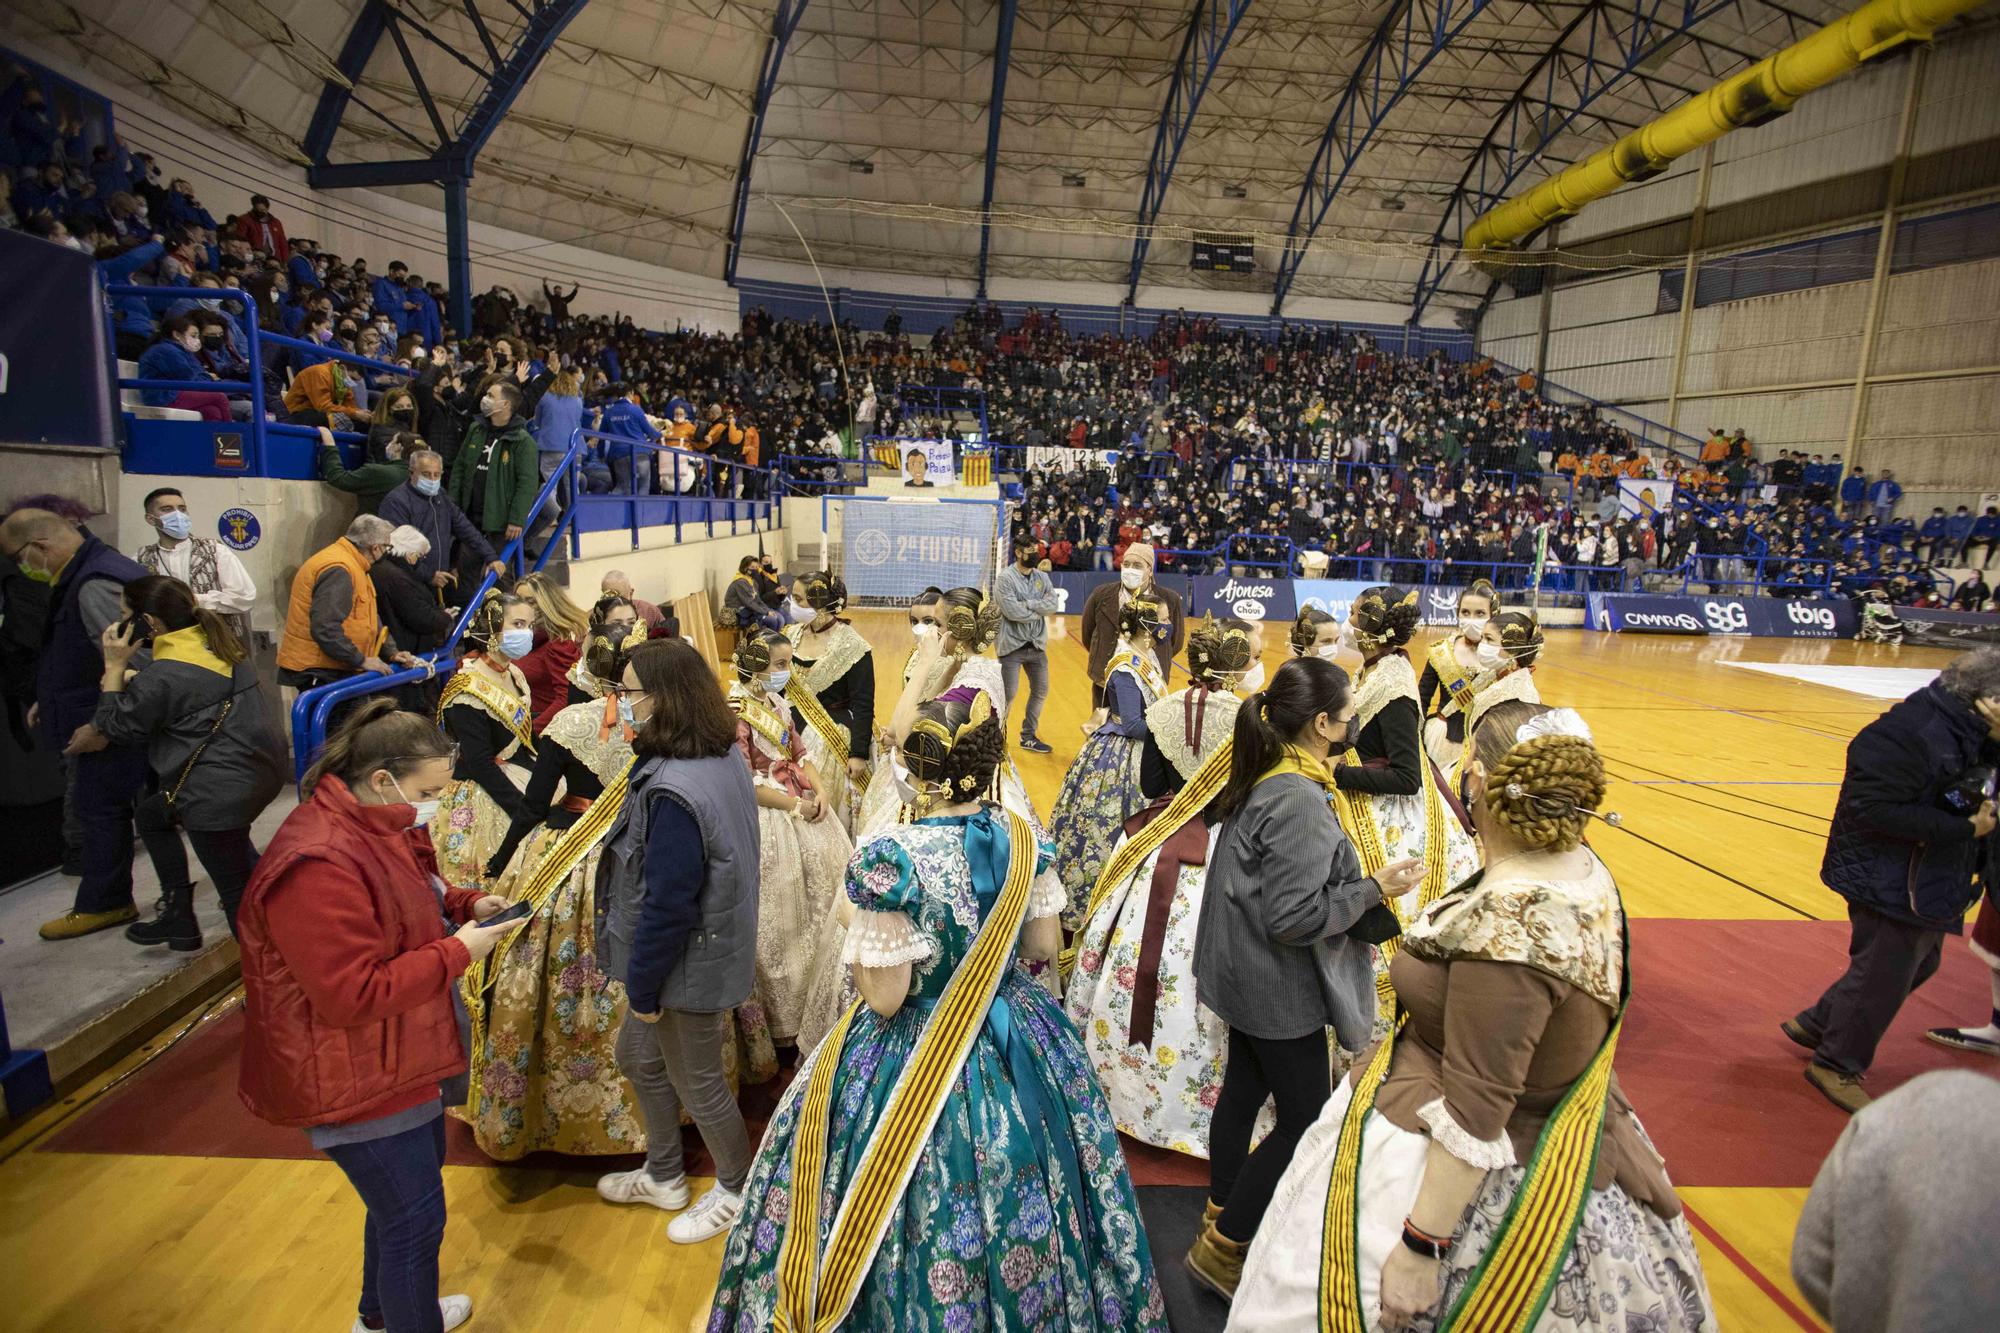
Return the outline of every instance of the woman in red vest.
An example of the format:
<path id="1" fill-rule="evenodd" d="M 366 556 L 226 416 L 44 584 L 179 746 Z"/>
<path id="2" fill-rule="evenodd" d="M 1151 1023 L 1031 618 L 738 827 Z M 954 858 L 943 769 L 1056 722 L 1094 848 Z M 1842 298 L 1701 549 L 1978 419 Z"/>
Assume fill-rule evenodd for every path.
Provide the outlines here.
<path id="1" fill-rule="evenodd" d="M 325 747 L 301 784 L 307 798 L 279 828 L 243 896 L 238 923 L 247 1016 L 238 1092 L 249 1109 L 273 1124 L 297 1126 L 347 1174 L 367 1208 L 358 1328 L 440 1333 L 470 1318 L 470 1298 L 438 1295 L 438 1255 L 444 1232 L 444 1106 L 464 1098 L 467 1062 L 457 978 L 508 935 L 508 928 L 475 925 L 507 906 L 503 898 L 445 885 L 437 875 L 426 824 L 451 778 L 451 744 L 431 721 L 378 698 L 358 708 Z"/>

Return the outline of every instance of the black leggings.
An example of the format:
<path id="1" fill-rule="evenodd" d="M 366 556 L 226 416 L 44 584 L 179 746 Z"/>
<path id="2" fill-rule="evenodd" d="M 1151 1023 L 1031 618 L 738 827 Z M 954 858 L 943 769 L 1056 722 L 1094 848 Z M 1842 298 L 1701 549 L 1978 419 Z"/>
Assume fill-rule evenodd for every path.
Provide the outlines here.
<path id="1" fill-rule="evenodd" d="M 215 889 L 231 930 L 235 934 L 238 905 L 260 857 L 247 828 L 223 830 L 184 830 Z M 163 793 L 154 793 L 140 800 L 135 811 L 136 828 L 146 847 L 163 892 L 183 886 L 192 887 L 187 855 L 176 819 L 169 810 Z"/>
<path id="2" fill-rule="evenodd" d="M 1229 1032 L 1224 1080 L 1212 1118 L 1209 1145 L 1211 1165 L 1210 1201 L 1224 1206 L 1216 1227 L 1226 1239 L 1246 1243 L 1254 1238 L 1279 1181 L 1291 1161 L 1298 1142 L 1330 1097 L 1330 1049 L 1324 1031 L 1293 1039 L 1256 1038 L 1232 1027 Z M 1276 1125 L 1252 1153 L 1250 1146 L 1255 1123 L 1267 1096 L 1276 1099 Z"/>

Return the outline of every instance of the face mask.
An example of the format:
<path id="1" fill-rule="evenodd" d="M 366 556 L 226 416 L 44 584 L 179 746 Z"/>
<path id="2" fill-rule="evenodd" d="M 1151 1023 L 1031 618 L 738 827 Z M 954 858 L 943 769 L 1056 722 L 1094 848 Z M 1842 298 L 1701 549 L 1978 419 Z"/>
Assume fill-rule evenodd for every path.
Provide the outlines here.
<path id="1" fill-rule="evenodd" d="M 159 528 L 161 532 L 177 541 L 187 539 L 191 531 L 191 521 L 187 513 L 176 510 L 163 513 L 159 519 Z"/>
<path id="2" fill-rule="evenodd" d="M 620 622 L 609 622 L 604 627 L 604 633 L 614 644 L 623 642 L 633 627 L 628 624 Z"/>
<path id="3" fill-rule="evenodd" d="M 421 801 L 412 801 L 403 793 L 399 782 L 392 776 L 392 783 L 395 787 L 399 798 L 412 807 L 414 813 L 411 828 L 421 828 L 433 820 L 441 803 L 439 799 L 433 799 Z"/>
<path id="4" fill-rule="evenodd" d="M 637 721 L 634 714 L 632 701 L 622 695 L 617 698 L 616 703 L 617 714 L 622 724 L 630 729 L 636 727 Z"/>
<path id="5" fill-rule="evenodd" d="M 1260 661 L 1253 664 L 1238 681 L 1237 689 L 1246 694 L 1255 692 L 1263 688 L 1267 674 L 1264 664 Z"/>
<path id="6" fill-rule="evenodd" d="M 771 671 L 767 677 L 767 687 L 770 692 L 776 694 L 782 694 L 787 687 L 792 674 L 789 669 Z"/>
<path id="7" fill-rule="evenodd" d="M 482 416 L 490 418 L 498 413 L 503 408 L 499 399 L 491 397 L 481 399 L 479 410 Z"/>
<path id="8" fill-rule="evenodd" d="M 1120 571 L 1120 583 L 1127 591 L 1138 591 L 1146 585 L 1147 575 L 1144 570 L 1125 568 Z"/>
<path id="9" fill-rule="evenodd" d="M 1492 670 L 1501 664 L 1503 657 L 1503 649 L 1499 646 L 1483 639 L 1475 651 L 1475 661 L 1482 670 Z"/>
<path id="10" fill-rule="evenodd" d="M 1334 660 L 1340 652 L 1341 644 L 1337 643 L 1318 645 L 1313 650 L 1313 655 L 1326 660 Z"/>
<path id="11" fill-rule="evenodd" d="M 936 627 L 927 623 L 918 623 L 911 626 L 911 632 L 914 638 L 920 641 L 930 635 Z"/>
<path id="12" fill-rule="evenodd" d="M 17 554 L 17 563 L 23 574 L 32 581 L 45 584 L 51 584 L 54 580 L 54 574 L 51 570 L 27 564 L 25 552 Z"/>
<path id="13" fill-rule="evenodd" d="M 791 623 L 804 623 L 814 619 L 815 613 L 810 607 L 793 600 L 787 600 L 787 616 Z"/>
<path id="14" fill-rule="evenodd" d="M 1487 620 L 1485 617 L 1471 616 L 1460 616 L 1459 625 L 1461 634 L 1469 641 L 1478 639 L 1482 633 Z"/>
<path id="15" fill-rule="evenodd" d="M 441 488 L 441 480 L 437 478 L 425 477 L 417 477 L 411 482 L 414 488 L 419 494 L 429 497 L 437 495 Z"/>
<path id="16" fill-rule="evenodd" d="M 403 403 L 392 409 L 391 415 L 397 418 L 406 420 L 412 418 L 415 414 L 414 405 Z"/>
<path id="17" fill-rule="evenodd" d="M 891 773 L 894 788 L 900 803 L 907 806 L 916 805 L 920 794 L 914 784 L 911 774 L 900 758 L 896 757 L 891 760 Z"/>
<path id="18" fill-rule="evenodd" d="M 508 658 L 517 660 L 526 656 L 533 651 L 533 632 L 531 628 L 511 628 L 503 631 L 500 637 L 501 650 Z"/>

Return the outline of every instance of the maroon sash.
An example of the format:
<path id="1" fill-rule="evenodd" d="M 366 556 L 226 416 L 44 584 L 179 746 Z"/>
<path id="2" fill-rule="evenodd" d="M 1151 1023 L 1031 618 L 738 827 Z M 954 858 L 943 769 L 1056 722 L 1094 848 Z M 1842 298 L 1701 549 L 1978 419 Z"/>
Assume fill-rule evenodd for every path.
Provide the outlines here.
<path id="1" fill-rule="evenodd" d="M 1198 815 L 1177 829 L 1160 848 L 1148 892 L 1128 1033 L 1128 1043 L 1151 1047 L 1155 1033 L 1160 967 L 1166 929 L 1181 867 L 1206 865 L 1209 829 Z M 1135 836 L 1167 809 L 1172 797 L 1160 798 L 1128 819 L 1124 825 L 1127 837 Z"/>

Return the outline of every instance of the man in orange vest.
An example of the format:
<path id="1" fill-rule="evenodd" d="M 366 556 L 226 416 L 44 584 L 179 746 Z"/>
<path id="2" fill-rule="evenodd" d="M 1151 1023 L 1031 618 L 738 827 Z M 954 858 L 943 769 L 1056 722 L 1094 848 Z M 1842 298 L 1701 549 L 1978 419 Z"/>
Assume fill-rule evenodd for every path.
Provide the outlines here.
<path id="1" fill-rule="evenodd" d="M 390 662 L 414 666 L 415 658 L 392 643 L 383 627 L 369 569 L 389 552 L 394 528 L 378 515 L 364 514 L 353 519 L 344 536 L 307 558 L 295 574 L 289 591 L 284 630 L 277 657 L 279 684 L 304 690 L 364 672 L 390 673 Z"/>

